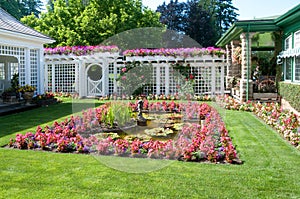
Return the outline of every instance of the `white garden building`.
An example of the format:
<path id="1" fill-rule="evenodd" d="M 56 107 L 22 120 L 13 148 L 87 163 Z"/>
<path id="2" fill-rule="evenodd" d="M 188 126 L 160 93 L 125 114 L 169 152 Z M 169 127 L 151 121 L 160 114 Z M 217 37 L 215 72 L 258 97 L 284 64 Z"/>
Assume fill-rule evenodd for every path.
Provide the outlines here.
<path id="1" fill-rule="evenodd" d="M 45 49 L 45 90 L 51 92 L 77 93 L 79 97 L 92 96 L 105 96 L 115 94 L 120 95 L 123 91 L 117 80 L 122 69 L 129 63 L 138 62 L 142 64 L 153 66 L 152 74 L 143 74 L 152 77 L 151 84 L 145 88 L 145 94 L 174 94 L 180 92 L 180 87 L 185 82 L 174 77 L 174 63 L 181 63 L 184 65 L 189 65 L 190 71 L 193 75 L 193 90 L 195 95 L 209 94 L 212 95 L 224 93 L 224 76 L 226 68 L 226 64 L 223 51 L 211 48 L 203 49 L 192 48 L 186 49 L 158 49 L 150 50 L 146 49 L 130 50 L 120 53 L 117 47 L 94 46 L 90 47 L 64 47 L 52 49 Z"/>
<path id="2" fill-rule="evenodd" d="M 19 83 L 22 85 L 29 84 L 35 86 L 37 89 L 37 93 L 44 93 L 44 49 L 43 45 L 45 44 L 54 42 L 54 40 L 24 25 L 14 18 L 1 8 L 0 9 L 0 94 L 6 89 L 10 87 L 10 81 L 14 74 L 19 74 Z"/>

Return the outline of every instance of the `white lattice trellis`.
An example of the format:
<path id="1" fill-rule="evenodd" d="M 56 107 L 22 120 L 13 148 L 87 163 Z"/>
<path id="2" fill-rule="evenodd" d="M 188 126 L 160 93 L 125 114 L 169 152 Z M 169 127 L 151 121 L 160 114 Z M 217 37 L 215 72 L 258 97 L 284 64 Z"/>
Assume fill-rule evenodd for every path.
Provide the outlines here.
<path id="1" fill-rule="evenodd" d="M 195 75 L 193 83 L 193 90 L 195 95 L 209 94 L 214 95 L 218 93 L 224 93 L 224 75 L 226 63 L 223 57 L 216 57 L 208 56 L 183 58 L 177 57 L 154 56 L 150 57 L 121 57 L 117 54 L 104 53 L 104 54 L 91 55 L 80 57 L 81 56 L 72 56 L 46 55 L 46 71 L 47 91 L 59 91 L 72 93 L 77 92 L 81 96 L 86 96 L 92 93 L 89 89 L 91 89 L 88 84 L 86 71 L 87 63 L 100 63 L 103 68 L 101 76 L 103 77 L 102 95 L 122 94 L 122 88 L 120 88 L 116 80 L 121 68 L 124 67 L 124 63 L 137 61 L 153 66 L 152 74 L 144 74 L 152 76 L 152 83 L 144 87 L 144 92 L 147 94 L 174 94 L 179 92 L 185 80 L 175 75 L 176 71 L 171 65 L 178 62 L 189 64 L 191 72 Z"/>

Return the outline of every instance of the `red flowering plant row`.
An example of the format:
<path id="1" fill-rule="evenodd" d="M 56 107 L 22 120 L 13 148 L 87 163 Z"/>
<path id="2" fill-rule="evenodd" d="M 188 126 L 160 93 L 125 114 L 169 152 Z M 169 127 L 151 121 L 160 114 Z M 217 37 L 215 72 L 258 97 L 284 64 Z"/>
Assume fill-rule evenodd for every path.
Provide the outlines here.
<path id="1" fill-rule="evenodd" d="M 44 106 L 42 105 L 47 105 L 57 103 L 62 101 L 57 98 L 56 98 L 55 94 L 50 92 L 45 92 L 47 93 L 37 95 L 32 98 L 33 102 L 39 105 Z"/>
<path id="2" fill-rule="evenodd" d="M 257 103 L 249 101 L 248 102 L 240 103 L 236 100 L 230 96 L 227 95 L 218 99 L 223 103 L 224 108 L 233 110 L 250 111 L 252 112 L 260 118 L 265 121 L 265 123 L 276 129 L 279 134 L 297 148 L 300 149 L 300 117 L 295 114 L 291 111 L 285 110 L 277 103 L 263 103 L 257 102 Z"/>
<path id="3" fill-rule="evenodd" d="M 207 55 L 213 55 L 220 56 L 225 54 L 225 51 L 219 48 L 212 47 L 202 48 L 198 48 L 194 47 L 196 48 L 173 48 L 167 49 L 169 48 L 151 49 L 139 49 L 125 50 L 122 55 L 129 56 L 164 56 L 183 57 L 191 57 Z"/>
<path id="4" fill-rule="evenodd" d="M 180 134 L 176 144 L 179 148 L 183 159 L 189 161 L 198 161 L 207 160 L 213 162 L 220 162 L 225 161 L 229 163 L 237 163 L 241 161 L 238 159 L 236 150 L 229 135 L 227 129 L 226 131 L 225 125 L 220 116 L 216 111 L 217 110 L 212 109 L 209 115 L 208 114 L 205 120 L 205 123 L 202 127 L 196 124 L 185 126 Z"/>
<path id="5" fill-rule="evenodd" d="M 101 52 L 102 53 L 106 52 L 115 53 L 119 52 L 121 50 L 116 46 L 115 45 L 109 46 L 98 45 L 96 46 L 67 46 L 51 48 L 45 48 L 44 50 L 44 54 L 47 55 L 56 55 L 54 54 L 61 55 L 67 55 L 72 54 L 78 56 L 82 55 L 86 55 L 90 54 L 97 53 Z"/>
<path id="6" fill-rule="evenodd" d="M 102 155 L 117 155 L 121 156 L 142 157 L 169 159 L 180 159 L 186 161 L 199 161 L 224 162 L 233 163 L 237 158 L 237 154 L 223 122 L 217 111 L 206 104 L 196 105 L 197 104 L 173 104 L 185 110 L 191 110 L 190 106 L 196 109 L 199 115 L 205 115 L 205 121 L 203 125 L 195 124 L 186 124 L 178 135 L 178 139 L 165 141 L 154 140 L 144 141 L 137 139 L 130 141 L 123 139 L 109 137 L 105 138 L 98 138 L 93 135 L 87 137 L 83 137 L 83 133 L 99 126 L 104 116 L 109 114 L 109 103 L 95 109 L 91 109 L 84 111 L 82 117 L 76 116 L 59 123 L 55 122 L 51 127 L 47 126 L 43 129 L 38 126 L 35 133 L 29 132 L 25 134 L 17 134 L 15 138 L 10 140 L 9 146 L 21 149 L 35 149 L 61 152 L 94 153 Z"/>
<path id="7" fill-rule="evenodd" d="M 81 135 L 76 132 L 75 128 L 74 123 L 70 122 L 66 119 L 65 121 L 60 123 L 56 122 L 51 127 L 47 126 L 43 129 L 39 126 L 37 128 L 35 133 L 27 132 L 25 135 L 21 134 L 16 135 L 15 139 L 10 139 L 9 146 L 21 149 L 37 149 L 50 151 L 65 152 L 75 152 L 73 151 L 82 152 L 88 152 L 87 148 L 84 147 L 83 143 L 83 139 Z"/>

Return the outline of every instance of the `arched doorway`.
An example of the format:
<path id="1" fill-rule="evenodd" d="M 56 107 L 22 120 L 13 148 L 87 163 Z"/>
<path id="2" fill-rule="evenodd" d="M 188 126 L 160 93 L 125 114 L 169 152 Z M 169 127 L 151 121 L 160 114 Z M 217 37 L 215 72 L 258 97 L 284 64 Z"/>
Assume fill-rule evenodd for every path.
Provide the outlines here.
<path id="1" fill-rule="evenodd" d="M 10 82 L 14 74 L 18 74 L 19 70 L 19 67 L 18 60 L 16 57 L 12 56 L 0 55 L 0 93 L 4 92 L 3 91 L 11 86 L 11 84 Z"/>
<path id="2" fill-rule="evenodd" d="M 103 94 L 103 69 L 101 65 L 99 64 L 91 64 L 86 68 L 87 84 L 87 90 L 88 96 L 102 96 Z"/>

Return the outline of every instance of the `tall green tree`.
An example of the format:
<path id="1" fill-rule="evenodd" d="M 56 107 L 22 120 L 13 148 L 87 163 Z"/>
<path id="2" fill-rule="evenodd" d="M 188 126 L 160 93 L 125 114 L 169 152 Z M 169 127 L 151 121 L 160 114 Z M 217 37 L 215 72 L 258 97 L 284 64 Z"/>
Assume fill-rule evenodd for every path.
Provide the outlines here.
<path id="1" fill-rule="evenodd" d="M 217 37 L 221 37 L 223 33 L 227 31 L 235 21 L 237 21 L 238 14 L 235 12 L 239 10 L 233 6 L 232 1 L 233 0 L 200 0 L 199 3 L 214 19 L 217 33 Z"/>
<path id="2" fill-rule="evenodd" d="M 1 8 L 5 10 L 13 16 L 19 20 L 23 17 L 31 14 L 32 13 L 37 17 L 41 13 L 41 9 L 43 5 L 44 4 L 40 1 L 42 0 L 0 0 L 0 4 Z"/>
<path id="3" fill-rule="evenodd" d="M 178 0 L 172 1 L 174 0 L 171 0 L 168 5 L 165 2 L 161 5 L 158 6 L 156 11 L 160 13 L 161 13 L 160 18 L 160 22 L 167 26 L 167 27 L 169 30 L 173 30 L 179 32 L 183 32 L 185 28 L 186 24 L 187 12 L 188 8 L 186 3 L 182 2 L 178 2 Z"/>
<path id="4" fill-rule="evenodd" d="M 168 29 L 175 30 L 181 33 L 183 33 L 189 36 L 195 40 L 200 44 L 204 46 L 212 46 L 222 35 L 237 19 L 238 14 L 236 13 L 237 9 L 233 6 L 231 0 L 191 0 L 183 3 L 176 1 L 171 0 L 169 4 L 163 3 L 162 5 L 158 6 L 157 11 L 161 13 L 160 21 L 167 26 Z"/>
<path id="5" fill-rule="evenodd" d="M 209 13 L 209 12 L 202 7 L 197 0 L 192 0 L 187 3 L 189 8 L 187 12 L 186 25 L 186 26 L 184 30 L 185 34 L 189 36 L 195 40 L 202 46 L 204 47 L 213 46 L 217 40 L 217 32 L 214 26 L 214 19 Z"/>
<path id="6" fill-rule="evenodd" d="M 23 22 L 39 31 L 43 32 L 56 40 L 56 42 L 50 46 L 63 46 L 67 45 L 71 46 L 80 45 L 97 45 L 115 34 L 131 29 L 143 27 L 157 27 L 161 26 L 159 19 L 159 14 L 148 9 L 143 6 L 141 0 L 91 0 L 87 1 L 77 0 L 49 0 L 47 8 L 47 12 L 42 14 L 40 18 L 36 18 L 32 15 L 22 19 Z M 51 6 L 53 2 L 53 7 Z"/>

